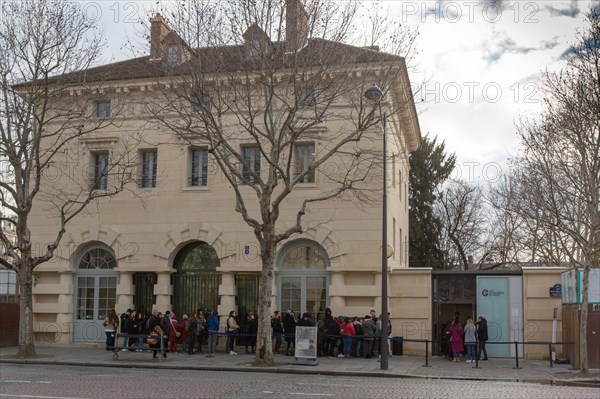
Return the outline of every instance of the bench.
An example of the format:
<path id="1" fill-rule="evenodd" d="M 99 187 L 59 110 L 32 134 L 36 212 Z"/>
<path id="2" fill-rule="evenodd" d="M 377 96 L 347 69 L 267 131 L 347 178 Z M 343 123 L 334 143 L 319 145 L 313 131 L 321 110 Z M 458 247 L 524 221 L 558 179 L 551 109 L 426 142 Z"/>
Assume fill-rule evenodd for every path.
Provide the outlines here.
<path id="1" fill-rule="evenodd" d="M 167 337 L 164 335 L 131 334 L 121 333 L 117 333 L 115 339 L 115 346 L 107 347 L 107 350 L 113 351 L 113 360 L 119 360 L 119 352 L 123 349 L 122 345 L 118 345 L 118 343 L 122 338 L 126 337 L 130 339 L 136 339 L 142 338 L 143 340 L 142 346 L 126 346 L 127 352 L 139 352 L 136 350 L 141 349 L 141 353 L 146 353 L 147 350 L 152 351 L 156 350 L 160 356 L 158 358 L 161 360 L 166 358 L 167 349 L 166 344 Z M 147 338 L 158 339 L 161 347 L 151 347 L 147 342 Z"/>

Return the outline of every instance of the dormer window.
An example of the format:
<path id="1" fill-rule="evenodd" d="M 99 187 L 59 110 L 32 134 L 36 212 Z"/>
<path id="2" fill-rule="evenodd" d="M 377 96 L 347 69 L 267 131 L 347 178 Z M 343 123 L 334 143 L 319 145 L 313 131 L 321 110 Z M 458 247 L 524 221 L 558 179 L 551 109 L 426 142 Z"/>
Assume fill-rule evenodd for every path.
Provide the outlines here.
<path id="1" fill-rule="evenodd" d="M 250 49 L 250 57 L 253 58 L 257 58 L 261 56 L 262 45 L 259 39 L 253 39 L 249 41 Z"/>
<path id="2" fill-rule="evenodd" d="M 172 44 L 167 46 L 167 62 L 170 64 L 174 64 L 178 62 L 179 61 L 178 52 L 178 46 L 174 44 Z"/>

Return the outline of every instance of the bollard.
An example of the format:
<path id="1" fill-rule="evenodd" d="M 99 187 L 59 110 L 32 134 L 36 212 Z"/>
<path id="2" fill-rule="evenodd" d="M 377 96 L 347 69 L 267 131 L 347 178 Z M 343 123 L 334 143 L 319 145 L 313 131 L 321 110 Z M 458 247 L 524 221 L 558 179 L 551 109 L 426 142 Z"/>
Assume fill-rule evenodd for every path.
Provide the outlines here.
<path id="1" fill-rule="evenodd" d="M 550 367 L 553 367 L 552 350 L 552 346 L 550 345 L 553 345 L 549 343 L 548 345 L 549 355 Z"/>
<path id="2" fill-rule="evenodd" d="M 424 366 L 423 364 L 423 367 L 431 367 L 428 363 L 428 345 L 429 341 L 427 340 L 425 340 L 426 346 L 426 360 L 425 358 L 426 362 Z"/>
<path id="3" fill-rule="evenodd" d="M 513 369 L 520 369 L 518 359 L 518 341 L 514 341 L 515 347 L 515 353 L 516 367 Z"/>

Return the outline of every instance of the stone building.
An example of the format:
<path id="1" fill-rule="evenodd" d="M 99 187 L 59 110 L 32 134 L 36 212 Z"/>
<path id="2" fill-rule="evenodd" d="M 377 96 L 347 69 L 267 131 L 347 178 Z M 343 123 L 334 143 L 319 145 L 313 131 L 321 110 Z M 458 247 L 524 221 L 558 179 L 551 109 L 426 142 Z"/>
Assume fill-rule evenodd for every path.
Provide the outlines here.
<path id="1" fill-rule="evenodd" d="M 285 41 L 275 42 L 255 24 L 249 27 L 239 45 L 191 49 L 158 13 L 150 22 L 150 55 L 86 70 L 85 86 L 69 88 L 66 102 L 93 98 L 96 118 L 116 118 L 108 127 L 76 140 L 65 156 L 61 170 L 48 184 L 59 189 L 69 180 L 63 174 L 89 179 L 94 190 L 102 190 L 111 185 L 111 176 L 102 173 L 128 137 L 136 137 L 137 184 L 117 196 L 94 203 L 70 223 L 56 258 L 38 267 L 33 292 L 36 339 L 56 342 L 101 341 L 104 335 L 101 324 L 108 311 L 134 308 L 142 312 L 173 310 L 178 315 L 202 309 L 217 310 L 223 315 L 236 308 L 240 314 L 256 310 L 261 264 L 257 242 L 250 227 L 235 210 L 235 199 L 232 187 L 202 141 L 190 141 L 173 134 L 148 111 L 164 94 L 173 95 L 185 88 L 170 81 L 168 73 L 195 56 L 203 59 L 213 82 L 247 72 L 257 52 L 266 51 L 281 55 L 281 81 L 285 79 L 287 58 L 291 53 L 308 69 L 323 68 L 323 55 L 328 54 L 330 72 L 325 75 L 332 82 L 345 81 L 347 93 L 334 104 L 335 114 L 325 115 L 293 149 L 293 168 L 306 173 L 316 153 L 329 149 L 333 135 L 352 129 L 357 110 L 365 89 L 374 83 L 385 84 L 388 89 L 380 108 L 387 113 L 388 171 L 388 243 L 394 250 L 389 260 L 390 270 L 408 267 L 408 155 L 420 146 L 421 134 L 404 59 L 371 48 L 361 48 L 322 39 L 308 38 L 306 13 L 298 0 L 289 0 Z M 303 218 L 304 232 L 283 242 L 277 254 L 272 309 L 319 313 L 329 306 L 337 314 L 361 316 L 381 306 L 381 167 L 371 170 L 361 186 L 370 200 L 358 203 L 347 198 L 335 198 L 315 204 Z M 345 163 L 342 155 L 331 158 L 333 162 L 305 175 L 281 207 L 280 224 L 292 224 L 304 199 L 331 190 L 330 168 L 337 170 Z M 47 242 L 55 233 L 55 222 L 39 203 L 30 217 L 35 242 Z M 244 159 L 251 160 L 250 175 L 267 168 L 261 154 L 241 136 Z M 369 128 L 371 139 L 362 144 L 361 150 L 381 155 L 381 122 Z M 314 112 L 316 94 L 307 86 L 292 92 L 307 112 Z M 216 98 L 209 93 L 188 104 L 191 112 L 199 112 Z M 243 195 L 252 198 L 253 192 L 249 185 L 239 185 Z M 392 308 L 392 318 L 401 310 Z"/>

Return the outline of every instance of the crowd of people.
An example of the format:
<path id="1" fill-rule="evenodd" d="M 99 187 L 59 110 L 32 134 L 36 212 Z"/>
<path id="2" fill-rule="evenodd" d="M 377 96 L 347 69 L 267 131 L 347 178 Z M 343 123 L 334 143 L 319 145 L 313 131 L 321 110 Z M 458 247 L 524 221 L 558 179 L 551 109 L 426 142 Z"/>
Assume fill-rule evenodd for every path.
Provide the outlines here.
<path id="1" fill-rule="evenodd" d="M 459 319 L 459 314 L 455 314 L 452 320 L 446 325 L 442 343 L 442 350 L 446 359 L 456 362 L 460 362 L 461 356 L 465 355 L 467 363 L 483 360 L 487 361 L 488 357 L 486 348 L 486 344 L 488 340 L 488 332 L 487 321 L 484 316 L 479 316 L 477 322 L 474 322 L 472 317 L 468 316 L 462 325 Z M 481 358 L 482 353 L 484 357 Z"/>
<path id="2" fill-rule="evenodd" d="M 362 317 L 333 316 L 331 309 L 326 307 L 324 314 L 320 314 L 316 321 L 311 313 L 304 313 L 301 318 L 297 318 L 294 312 L 289 309 L 282 317 L 281 312 L 275 311 L 271 321 L 274 345 L 273 354 L 280 354 L 282 345 L 285 340 L 285 346 L 283 353 L 287 356 L 293 356 L 295 341 L 295 332 L 296 326 L 316 326 L 318 334 L 316 352 L 318 357 L 337 357 L 341 358 L 356 357 L 372 358 L 375 350 L 380 354 L 380 342 L 379 337 L 382 329 L 381 318 L 377 316 L 374 310 Z M 387 329 L 388 336 L 392 335 L 392 327 L 388 317 Z"/>
<path id="3" fill-rule="evenodd" d="M 226 353 L 237 356 L 236 347 L 244 346 L 247 354 L 255 353 L 258 327 L 256 315 L 252 312 L 248 313 L 245 323 L 240 323 L 237 312 L 233 309 L 226 318 L 223 332 L 219 313 L 199 309 L 190 316 L 183 314 L 180 321 L 176 314 L 168 310 L 164 314 L 154 309 L 151 315 L 145 315 L 132 309 L 128 310 L 119 316 L 112 309 L 104 323 L 106 338 L 106 350 L 114 350 L 119 344 L 115 339 L 117 332 L 121 333 L 122 341 L 120 347 L 122 351 L 142 351 L 144 341 L 153 349 L 153 357 L 157 358 L 157 352 L 164 347 L 162 353 L 165 358 L 167 352 L 177 353 L 181 347 L 186 354 L 203 353 L 203 344 L 206 348 L 208 358 L 215 355 L 219 336 L 226 336 Z M 381 320 L 373 310 L 363 317 L 333 316 L 331 309 L 327 309 L 315 319 L 311 313 L 304 313 L 299 319 L 291 309 L 285 312 L 275 311 L 271 319 L 274 354 L 294 355 L 296 326 L 317 326 L 318 335 L 317 356 L 341 357 L 360 357 L 371 358 L 375 352 L 380 353 Z M 391 335 L 391 324 L 388 319 L 388 335 Z"/>

